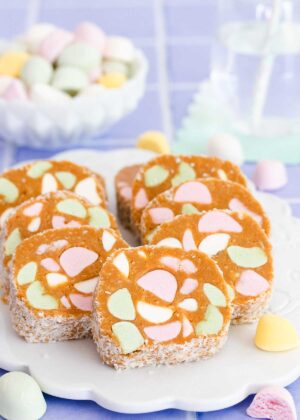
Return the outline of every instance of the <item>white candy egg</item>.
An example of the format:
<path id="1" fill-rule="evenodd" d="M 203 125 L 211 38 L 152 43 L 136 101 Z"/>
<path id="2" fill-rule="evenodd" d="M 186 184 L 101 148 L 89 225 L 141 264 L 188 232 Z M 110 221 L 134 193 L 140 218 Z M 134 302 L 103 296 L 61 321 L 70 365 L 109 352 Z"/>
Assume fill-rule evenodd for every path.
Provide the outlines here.
<path id="1" fill-rule="evenodd" d="M 238 165 L 242 165 L 244 161 L 244 155 L 242 147 L 240 141 L 235 137 L 231 135 L 223 133 L 225 134 L 220 134 L 216 135 L 208 140 L 207 147 L 207 154 L 211 156 L 215 156 L 225 160 L 229 160 Z"/>
<path id="2" fill-rule="evenodd" d="M 46 413 L 46 403 L 39 386 L 35 380 L 29 375 L 22 372 L 11 372 L 4 375 L 0 378 L 0 416 L 1 416 L 8 420 L 34 420 L 39 419 Z"/>

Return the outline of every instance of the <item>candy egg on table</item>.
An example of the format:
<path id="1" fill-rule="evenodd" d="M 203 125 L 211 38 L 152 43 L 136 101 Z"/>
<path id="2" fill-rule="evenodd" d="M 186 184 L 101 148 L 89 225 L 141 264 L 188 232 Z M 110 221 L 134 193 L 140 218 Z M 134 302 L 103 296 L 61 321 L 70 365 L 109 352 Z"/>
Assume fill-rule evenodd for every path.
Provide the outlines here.
<path id="1" fill-rule="evenodd" d="M 131 41 L 127 38 L 119 36 L 114 36 L 108 38 L 104 55 L 108 59 L 117 60 L 127 62 L 127 63 L 132 61 L 134 57 L 134 47 Z"/>
<path id="2" fill-rule="evenodd" d="M 35 103 L 40 104 L 47 104 L 64 105 L 68 103 L 71 99 L 69 95 L 57 89 L 52 86 L 47 84 L 38 83 L 33 85 L 31 89 L 30 96 L 31 100 Z"/>
<path id="3" fill-rule="evenodd" d="M 25 84 L 29 87 L 37 83 L 44 83 L 46 84 L 50 82 L 53 73 L 53 69 L 51 64 L 47 60 L 42 57 L 38 56 L 33 56 L 26 62 L 22 68 L 21 73 L 21 78 Z"/>
<path id="4" fill-rule="evenodd" d="M 164 134 L 158 131 L 147 131 L 140 135 L 138 139 L 137 140 L 136 147 L 153 151 L 154 152 L 164 154 L 170 153 L 170 145 L 167 139 Z"/>
<path id="5" fill-rule="evenodd" d="M 19 100 L 27 100 L 28 96 L 24 85 L 19 79 L 12 79 L 11 81 L 3 91 L 1 94 L 1 98 L 8 100 L 6 101 Z"/>
<path id="6" fill-rule="evenodd" d="M 224 133 L 213 136 L 213 137 L 208 140 L 207 147 L 207 154 L 211 156 L 215 156 L 221 158 L 225 160 L 229 160 L 238 165 L 242 165 L 244 161 L 244 155 L 243 150 L 241 144 L 237 138 L 231 135 Z"/>
<path id="7" fill-rule="evenodd" d="M 66 46 L 72 42 L 74 38 L 73 34 L 65 30 L 59 29 L 57 28 L 49 33 L 49 35 L 45 37 L 41 43 L 39 48 L 38 53 L 51 62 L 54 62 L 65 48 Z"/>
<path id="8" fill-rule="evenodd" d="M 282 162 L 274 160 L 263 160 L 258 162 L 255 168 L 252 179 L 258 189 L 263 190 L 270 191 L 279 189 L 283 187 L 287 184 L 288 180 L 287 171 L 285 166 Z"/>
<path id="9" fill-rule="evenodd" d="M 24 37 L 24 41 L 26 45 L 28 50 L 32 53 L 37 53 L 41 43 L 48 35 L 56 29 L 55 26 L 49 23 L 39 23 L 30 27 L 26 33 Z"/>
<path id="10" fill-rule="evenodd" d="M 40 388 L 36 381 L 28 374 L 21 372 L 11 372 L 3 375 L 0 379 L 0 416 L 1 416 L 8 420 L 35 420 L 40 418 L 45 414 L 47 406 Z"/>
<path id="11" fill-rule="evenodd" d="M 62 66 L 63 67 L 58 67 L 54 73 L 52 84 L 55 88 L 69 93 L 70 94 L 76 94 L 83 89 L 88 86 L 89 82 L 86 73 L 79 69 L 74 67 Z"/>
<path id="12" fill-rule="evenodd" d="M 99 67 L 101 55 L 95 48 L 84 42 L 79 42 L 79 41 L 71 44 L 66 47 L 62 52 L 58 59 L 58 66 L 69 66 L 79 68 L 85 72 L 89 72 L 93 69 Z"/>
<path id="13" fill-rule="evenodd" d="M 95 48 L 102 53 L 105 47 L 106 41 L 106 36 L 104 32 L 96 25 L 92 23 L 88 22 L 83 22 L 77 26 L 74 31 L 75 37 L 76 40 L 85 42 L 89 44 Z"/>
<path id="14" fill-rule="evenodd" d="M 22 68 L 25 63 L 29 58 L 29 54 L 23 51 L 13 51 L 11 52 L 7 52 L 0 56 L 0 75 L 10 76 L 13 77 L 18 77 L 20 74 Z"/>

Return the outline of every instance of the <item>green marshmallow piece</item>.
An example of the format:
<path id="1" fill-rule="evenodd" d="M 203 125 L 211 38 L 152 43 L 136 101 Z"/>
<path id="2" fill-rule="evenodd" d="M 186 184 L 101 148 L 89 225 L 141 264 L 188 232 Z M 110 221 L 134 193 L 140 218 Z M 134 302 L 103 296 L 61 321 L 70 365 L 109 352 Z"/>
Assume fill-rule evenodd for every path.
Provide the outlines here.
<path id="1" fill-rule="evenodd" d="M 144 344 L 144 339 L 137 327 L 133 324 L 129 322 L 123 321 L 112 325 L 112 330 L 114 334 L 118 340 L 120 344 L 123 354 L 128 354 L 136 350 Z"/>
<path id="2" fill-rule="evenodd" d="M 183 204 L 182 209 L 182 214 L 198 214 L 199 212 L 199 211 L 194 205 L 187 203 L 188 204 Z"/>
<path id="3" fill-rule="evenodd" d="M 4 201 L 8 203 L 11 203 L 15 201 L 19 196 L 19 191 L 15 184 L 6 178 L 2 177 L 0 179 L 0 197 L 1 195 L 4 197 Z"/>
<path id="4" fill-rule="evenodd" d="M 256 247 L 248 248 L 237 246 L 231 246 L 227 248 L 227 252 L 230 258 L 234 263 L 240 267 L 247 268 L 256 268 L 261 266 L 265 264 L 268 260 L 266 253 L 260 247 Z"/>
<path id="5" fill-rule="evenodd" d="M 17 276 L 17 280 L 18 284 L 23 285 L 31 283 L 35 281 L 37 270 L 37 265 L 36 263 L 32 261 L 23 266 L 19 271 Z"/>
<path id="6" fill-rule="evenodd" d="M 111 226 L 109 217 L 107 212 L 105 209 L 98 207 L 92 207 L 87 210 L 90 216 L 90 218 L 89 225 L 95 227 L 109 228 Z"/>
<path id="7" fill-rule="evenodd" d="M 196 335 L 200 336 L 201 335 L 207 335 L 216 334 L 222 329 L 223 323 L 223 316 L 219 309 L 214 306 L 210 304 L 207 309 L 205 313 L 205 318 L 204 320 L 199 322 L 196 326 Z"/>
<path id="8" fill-rule="evenodd" d="M 231 303 L 234 300 L 235 296 L 235 292 L 233 288 L 227 283 L 226 284 L 226 285 L 229 296 Z"/>
<path id="9" fill-rule="evenodd" d="M 66 199 L 64 200 L 59 202 L 56 207 L 62 213 L 63 213 L 80 218 L 85 218 L 87 214 L 87 212 L 84 206 L 76 199 Z"/>
<path id="10" fill-rule="evenodd" d="M 101 57 L 99 52 L 94 48 L 87 43 L 83 42 L 73 42 L 64 49 L 60 55 L 58 59 L 58 66 L 65 66 L 76 67 L 86 72 L 88 72 L 94 69 L 99 65 Z"/>
<path id="11" fill-rule="evenodd" d="M 14 252 L 17 247 L 22 241 L 20 230 L 17 228 L 13 230 L 7 239 L 5 243 L 5 255 L 9 256 L 13 255 Z"/>
<path id="12" fill-rule="evenodd" d="M 37 83 L 48 84 L 52 76 L 53 70 L 52 65 L 48 61 L 43 58 L 39 56 L 34 56 L 27 61 L 22 68 L 21 73 L 21 78 L 28 87 L 30 87 Z"/>
<path id="13" fill-rule="evenodd" d="M 60 182 L 66 190 L 72 189 L 76 182 L 76 176 L 70 172 L 64 171 L 59 171 L 61 172 L 56 172 L 55 175 Z"/>
<path id="14" fill-rule="evenodd" d="M 154 166 L 148 169 L 144 174 L 145 184 L 148 187 L 153 187 L 161 184 L 167 179 L 169 175 L 169 171 L 168 171 L 161 166 L 159 165 L 154 165 Z"/>
<path id="15" fill-rule="evenodd" d="M 27 172 L 27 175 L 32 178 L 35 179 L 42 177 L 42 175 L 50 169 L 52 168 L 52 164 L 49 162 L 45 161 L 41 161 L 33 164 Z"/>
<path id="16" fill-rule="evenodd" d="M 179 166 L 179 173 L 175 176 L 173 177 L 172 182 L 172 186 L 174 187 L 179 185 L 186 181 L 192 180 L 196 178 L 196 174 L 194 170 L 190 165 L 185 162 L 181 162 Z"/>
<path id="17" fill-rule="evenodd" d="M 159 226 L 155 228 L 149 232 L 146 236 L 146 241 L 150 243 L 151 243 L 154 236 L 158 230 L 159 228 Z"/>
<path id="18" fill-rule="evenodd" d="M 217 306 L 222 307 L 226 307 L 226 298 L 222 291 L 220 289 L 213 285 L 209 283 L 205 283 L 203 287 L 204 293 L 208 299 L 211 304 Z"/>
<path id="19" fill-rule="evenodd" d="M 136 314 L 133 302 L 130 293 L 127 288 L 123 288 L 116 291 L 108 298 L 107 302 L 107 306 L 109 311 L 114 317 L 124 320 L 130 321 L 135 319 Z"/>
<path id="20" fill-rule="evenodd" d="M 45 294 L 44 295 L 45 291 L 42 285 L 39 281 L 34 281 L 36 282 L 31 283 L 27 289 L 26 292 L 26 296 L 31 306 L 37 309 L 50 310 L 57 309 L 59 305 L 57 301 L 53 296 Z"/>

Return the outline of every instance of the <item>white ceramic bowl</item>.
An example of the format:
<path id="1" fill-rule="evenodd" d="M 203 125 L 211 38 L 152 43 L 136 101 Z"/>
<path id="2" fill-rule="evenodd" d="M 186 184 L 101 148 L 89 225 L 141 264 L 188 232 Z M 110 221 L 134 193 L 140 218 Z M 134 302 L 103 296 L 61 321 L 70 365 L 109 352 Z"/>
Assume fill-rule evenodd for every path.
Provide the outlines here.
<path id="1" fill-rule="evenodd" d="M 0 98 L 0 138 L 8 142 L 21 146 L 25 146 L 42 149 L 68 148 L 79 144 L 83 146 L 89 144 L 116 123 L 135 109 L 144 93 L 148 66 L 146 58 L 142 52 L 136 49 L 133 64 L 132 76 L 121 88 L 113 89 L 104 89 L 100 96 L 78 96 L 72 99 L 66 104 L 37 104 L 31 101 L 7 101 Z"/>

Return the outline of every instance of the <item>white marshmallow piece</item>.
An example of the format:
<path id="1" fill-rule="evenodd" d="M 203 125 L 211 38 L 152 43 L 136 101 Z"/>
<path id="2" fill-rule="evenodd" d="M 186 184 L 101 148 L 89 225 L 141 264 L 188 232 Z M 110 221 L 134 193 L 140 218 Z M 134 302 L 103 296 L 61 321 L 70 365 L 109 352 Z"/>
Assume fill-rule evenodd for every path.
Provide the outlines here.
<path id="1" fill-rule="evenodd" d="M 210 156 L 215 156 L 225 160 L 228 160 L 238 165 L 242 165 L 244 162 L 244 153 L 240 141 L 235 137 L 231 135 L 223 133 L 225 134 L 220 134 L 213 136 L 215 137 L 210 138 L 207 144 L 207 154 Z"/>
<path id="2" fill-rule="evenodd" d="M 123 61 L 128 63 L 133 61 L 134 57 L 134 47 L 132 43 L 128 38 L 118 36 L 114 36 L 108 38 L 104 55 L 107 58 L 115 60 Z"/>

